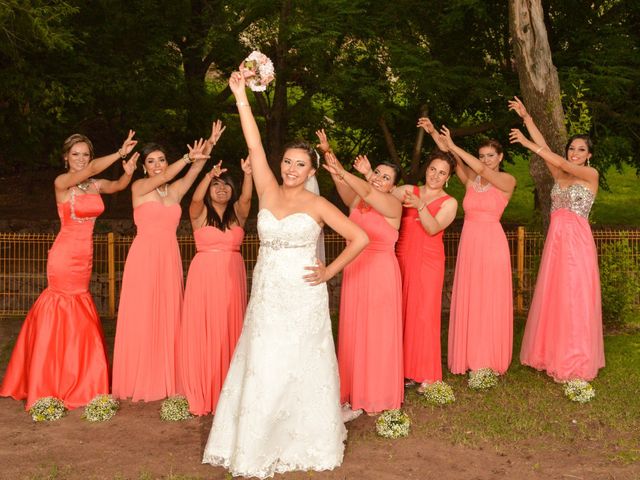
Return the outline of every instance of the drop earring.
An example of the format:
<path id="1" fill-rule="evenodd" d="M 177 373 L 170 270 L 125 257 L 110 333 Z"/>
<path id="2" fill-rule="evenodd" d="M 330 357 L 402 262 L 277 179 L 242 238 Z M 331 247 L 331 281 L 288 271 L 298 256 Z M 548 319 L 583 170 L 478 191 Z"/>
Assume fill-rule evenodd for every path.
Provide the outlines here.
<path id="1" fill-rule="evenodd" d="M 144 175 L 147 175 L 147 171 L 145 167 L 143 165 L 143 169 L 142 167 Z"/>
<path id="2" fill-rule="evenodd" d="M 587 159 L 586 165 L 589 166 L 590 166 L 590 159 Z"/>
<path id="3" fill-rule="evenodd" d="M 448 178 L 445 183 L 445 188 L 448 188 Z"/>
<path id="4" fill-rule="evenodd" d="M 64 159 L 64 163 L 65 169 L 69 170 L 68 169 L 68 162 L 66 158 Z"/>

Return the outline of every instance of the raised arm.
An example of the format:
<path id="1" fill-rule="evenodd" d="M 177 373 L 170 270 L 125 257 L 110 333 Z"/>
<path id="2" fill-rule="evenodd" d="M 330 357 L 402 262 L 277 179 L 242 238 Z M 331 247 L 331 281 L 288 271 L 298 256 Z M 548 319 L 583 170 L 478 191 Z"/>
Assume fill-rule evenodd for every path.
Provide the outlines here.
<path id="1" fill-rule="evenodd" d="M 441 135 L 449 150 L 462 160 L 476 174 L 481 176 L 491 183 L 495 187 L 505 193 L 510 197 L 514 190 L 516 185 L 515 177 L 505 172 L 494 170 L 486 165 L 477 158 L 464 150 L 455 144 L 452 139 L 449 130 L 446 126 L 442 126 L 441 131 Z"/>
<path id="2" fill-rule="evenodd" d="M 513 99 L 508 102 L 509 109 L 517 113 L 523 121 L 528 131 L 532 138 L 533 142 L 541 146 L 548 146 L 542 134 L 539 130 L 530 114 L 527 111 L 522 101 L 515 95 Z"/>
<path id="3" fill-rule="evenodd" d="M 114 181 L 103 179 L 96 180 L 99 182 L 99 192 L 109 194 L 124 190 L 130 184 L 134 171 L 135 171 L 140 154 L 136 151 L 128 161 L 122 161 L 124 172 L 119 179 Z"/>
<path id="4" fill-rule="evenodd" d="M 189 208 L 189 215 L 192 222 L 197 222 L 202 215 L 205 209 L 204 200 L 208 192 L 209 187 L 212 180 L 228 170 L 222 168 L 222 161 L 219 161 L 210 171 L 205 174 L 194 191 Z"/>
<path id="5" fill-rule="evenodd" d="M 463 185 L 466 185 L 468 181 L 474 177 L 472 169 L 463 162 L 459 155 L 450 150 L 445 140 L 433 125 L 430 119 L 426 117 L 421 117 L 418 121 L 418 126 L 424 129 L 432 138 L 440 150 L 446 152 L 450 152 L 454 157 L 456 161 L 456 167 L 455 172 L 458 178 Z"/>
<path id="6" fill-rule="evenodd" d="M 518 129 L 512 129 L 510 133 L 510 139 L 511 143 L 519 143 L 542 158 L 548 166 L 553 178 L 557 180 L 562 173 L 566 173 L 587 182 L 591 190 L 596 193 L 598 189 L 599 175 L 598 171 L 594 168 L 586 165 L 577 165 L 567 160 L 563 157 L 551 151 L 547 145 L 540 145 L 530 140 Z"/>
<path id="7" fill-rule="evenodd" d="M 450 198 L 444 201 L 441 207 L 435 216 L 431 215 L 425 203 L 409 189 L 404 189 L 404 195 L 403 204 L 408 207 L 413 207 L 418 211 L 420 223 L 429 235 L 434 235 L 448 227 L 454 221 L 457 211 L 457 202 L 454 198 Z"/>
<path id="8" fill-rule="evenodd" d="M 204 167 L 209 155 L 204 153 L 207 144 L 208 143 L 201 138 L 198 142 L 194 142 L 194 147 L 188 146 L 189 150 L 188 156 L 192 160 L 190 168 L 184 176 L 172 183 L 169 187 L 170 192 L 175 196 L 178 202 L 179 202 L 193 184 L 195 180 Z"/>
<path id="9" fill-rule="evenodd" d="M 59 175 L 54 182 L 54 186 L 57 194 L 61 194 L 68 189 L 102 172 L 119 159 L 124 159 L 130 153 L 137 143 L 133 138 L 136 133 L 130 129 L 127 137 L 118 151 L 109 155 L 94 159 L 87 164 L 82 170 L 75 172 L 69 172 Z"/>
<path id="10" fill-rule="evenodd" d="M 235 205 L 235 210 L 238 221 L 243 228 L 249 213 L 251 206 L 251 202 L 253 187 L 251 164 L 250 155 L 245 159 L 241 159 L 241 167 L 244 173 L 243 181 L 240 195 Z"/>
<path id="11" fill-rule="evenodd" d="M 255 182 L 256 191 L 260 199 L 266 191 L 279 187 L 277 181 L 269 166 L 261 140 L 260 133 L 254 117 L 252 113 L 250 104 L 247 97 L 246 90 L 245 78 L 242 72 L 233 72 L 229 80 L 229 86 L 235 97 L 241 123 L 243 133 L 247 146 L 251 160 L 253 181 Z"/>
<path id="12" fill-rule="evenodd" d="M 366 246 L 369 242 L 368 236 L 363 230 L 350 220 L 336 207 L 322 197 L 318 197 L 316 207 L 319 216 L 323 222 L 344 238 L 347 242 L 346 246 L 340 254 L 335 260 L 325 267 L 319 260 L 316 266 L 305 267 L 311 272 L 303 277 L 312 285 L 316 285 L 328 281 L 338 273 L 360 253 Z"/>
<path id="13" fill-rule="evenodd" d="M 204 155 L 210 155 L 215 145 L 216 145 L 225 129 L 227 128 L 223 125 L 221 120 L 216 120 L 212 122 L 212 128 L 210 137 L 207 139 L 204 151 Z"/>
<path id="14" fill-rule="evenodd" d="M 132 188 L 132 195 L 135 205 L 135 199 L 147 194 L 162 185 L 169 182 L 187 165 L 200 161 L 202 162 L 198 169 L 198 173 L 202 168 L 204 161 L 209 157 L 202 153 L 204 145 L 204 140 L 194 142 L 194 148 L 188 145 L 189 153 L 185 155 L 178 160 L 170 164 L 163 173 L 149 177 L 140 179 L 133 183 Z M 169 189 L 170 194 L 177 196 L 178 189 L 174 190 L 172 185 Z M 180 194 L 178 201 L 183 197 Z"/>
<path id="15" fill-rule="evenodd" d="M 328 169 L 332 169 L 338 176 L 344 182 L 362 199 L 370 205 L 377 211 L 384 216 L 390 219 L 400 220 L 402 213 L 402 206 L 399 200 L 389 193 L 380 191 L 376 189 L 367 181 L 345 170 L 334 154 L 330 153 L 325 156 Z"/>

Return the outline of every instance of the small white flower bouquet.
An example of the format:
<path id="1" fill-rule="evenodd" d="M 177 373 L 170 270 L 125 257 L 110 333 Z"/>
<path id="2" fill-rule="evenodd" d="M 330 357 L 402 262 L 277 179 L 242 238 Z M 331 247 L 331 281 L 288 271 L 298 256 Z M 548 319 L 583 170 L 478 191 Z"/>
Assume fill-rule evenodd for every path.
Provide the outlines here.
<path id="1" fill-rule="evenodd" d="M 275 79 L 275 71 L 272 61 L 265 55 L 258 51 L 254 51 L 241 63 L 241 69 L 244 75 L 247 80 L 247 84 L 252 91 L 265 91 L 268 84 Z"/>
<path id="2" fill-rule="evenodd" d="M 582 403 L 586 403 L 592 400 L 595 396 L 595 390 L 591 384 L 585 380 L 575 379 L 564 383 L 564 394 L 572 401 Z"/>
<path id="3" fill-rule="evenodd" d="M 92 399 L 85 407 L 82 417 L 90 422 L 100 422 L 109 420 L 115 415 L 119 408 L 119 402 L 107 394 L 101 394 Z"/>
<path id="4" fill-rule="evenodd" d="M 160 416 L 163 421 L 180 421 L 188 419 L 194 416 L 189 411 L 189 407 L 188 400 L 183 396 L 176 396 L 165 399 L 161 405 Z"/>
<path id="5" fill-rule="evenodd" d="M 66 409 L 63 403 L 60 399 L 53 397 L 44 397 L 37 400 L 31 407 L 29 411 L 32 417 L 33 421 L 37 422 L 46 421 L 54 421 L 63 417 L 66 413 Z"/>
<path id="6" fill-rule="evenodd" d="M 389 410 L 382 413 L 376 420 L 376 431 L 378 435 L 387 438 L 396 438 L 408 436 L 410 429 L 411 422 L 408 414 L 399 409 Z"/>
<path id="7" fill-rule="evenodd" d="M 469 376 L 468 383 L 469 388 L 477 390 L 484 390 L 489 389 L 497 385 L 497 380 L 498 376 L 492 369 L 488 368 L 483 368 L 478 370 L 469 372 Z"/>
<path id="8" fill-rule="evenodd" d="M 436 381 L 436 382 L 424 385 L 421 389 L 421 394 L 425 400 L 429 403 L 437 405 L 446 405 L 455 402 L 455 396 L 452 387 L 443 381 Z"/>

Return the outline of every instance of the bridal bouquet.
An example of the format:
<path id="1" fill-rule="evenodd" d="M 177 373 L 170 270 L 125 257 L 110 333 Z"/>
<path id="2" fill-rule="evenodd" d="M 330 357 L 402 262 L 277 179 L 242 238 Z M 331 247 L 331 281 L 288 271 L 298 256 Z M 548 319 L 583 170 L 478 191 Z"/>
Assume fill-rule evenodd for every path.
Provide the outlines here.
<path id="1" fill-rule="evenodd" d="M 396 438 L 408 436 L 411 422 L 408 414 L 399 409 L 388 410 L 381 414 L 376 421 L 376 431 L 378 435 L 387 438 Z"/>
<path id="2" fill-rule="evenodd" d="M 179 421 L 188 419 L 194 416 L 189 411 L 189 407 L 188 400 L 183 396 L 176 396 L 165 399 L 161 405 L 160 416 L 163 421 Z"/>
<path id="3" fill-rule="evenodd" d="M 442 381 L 437 381 L 423 387 L 421 394 L 427 403 L 438 405 L 444 405 L 455 402 L 455 396 L 452 388 L 446 383 Z"/>
<path id="4" fill-rule="evenodd" d="M 88 421 L 93 422 L 106 421 L 112 418 L 116 413 L 119 408 L 119 402 L 111 397 L 111 395 L 101 394 L 92 399 L 85 407 L 82 417 Z"/>
<path id="5" fill-rule="evenodd" d="M 587 403 L 595 397 L 595 390 L 590 383 L 584 380 L 576 379 L 564 383 L 564 393 L 571 401 L 582 403 Z"/>
<path id="6" fill-rule="evenodd" d="M 258 51 L 254 51 L 241 63 L 241 68 L 247 81 L 247 84 L 252 91 L 265 91 L 268 84 L 275 79 L 275 73 L 273 63 L 266 55 Z"/>
<path id="7" fill-rule="evenodd" d="M 469 388 L 479 390 L 483 390 L 491 388 L 497 385 L 497 375 L 492 369 L 488 368 L 483 368 L 475 371 L 471 371 L 469 375 L 468 384 Z"/>
<path id="8" fill-rule="evenodd" d="M 29 410 L 33 420 L 37 422 L 46 421 L 54 421 L 63 417 L 67 413 L 63 403 L 60 399 L 53 397 L 44 397 L 39 399 L 33 404 Z"/>

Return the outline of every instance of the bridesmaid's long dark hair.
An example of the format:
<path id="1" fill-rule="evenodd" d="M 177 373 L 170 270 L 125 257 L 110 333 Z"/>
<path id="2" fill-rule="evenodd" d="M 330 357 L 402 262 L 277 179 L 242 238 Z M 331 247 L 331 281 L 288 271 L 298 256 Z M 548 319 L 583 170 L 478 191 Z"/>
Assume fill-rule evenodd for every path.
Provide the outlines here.
<path id="1" fill-rule="evenodd" d="M 207 211 L 206 221 L 205 225 L 214 227 L 220 230 L 224 231 L 231 228 L 234 223 L 240 225 L 234 207 L 238 197 L 235 183 L 229 173 L 225 172 L 218 177 L 213 179 L 208 189 L 204 199 L 204 204 Z M 212 204 L 210 192 L 211 186 L 217 179 L 230 186 L 232 191 L 230 199 L 225 208 L 222 218 L 221 219 Z"/>

